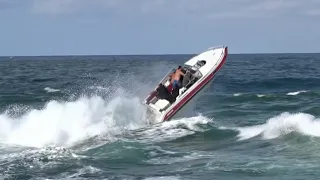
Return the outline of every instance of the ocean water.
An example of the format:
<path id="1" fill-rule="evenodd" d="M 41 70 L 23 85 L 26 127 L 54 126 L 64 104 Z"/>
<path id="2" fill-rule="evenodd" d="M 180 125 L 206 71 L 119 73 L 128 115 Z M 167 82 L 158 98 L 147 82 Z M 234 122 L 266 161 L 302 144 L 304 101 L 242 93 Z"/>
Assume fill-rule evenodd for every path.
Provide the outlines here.
<path id="1" fill-rule="evenodd" d="M 158 179 L 223 179 L 227 180 L 238 179 L 319 179 L 320 159 L 320 54 L 270 54 L 242 55 L 230 54 L 225 64 L 212 83 L 198 98 L 193 105 L 194 116 L 178 117 L 167 122 L 154 124 L 146 117 L 146 109 L 140 103 L 160 80 L 170 69 L 182 63 L 193 55 L 103 56 L 29 57 L 0 57 L 0 179 Z"/>

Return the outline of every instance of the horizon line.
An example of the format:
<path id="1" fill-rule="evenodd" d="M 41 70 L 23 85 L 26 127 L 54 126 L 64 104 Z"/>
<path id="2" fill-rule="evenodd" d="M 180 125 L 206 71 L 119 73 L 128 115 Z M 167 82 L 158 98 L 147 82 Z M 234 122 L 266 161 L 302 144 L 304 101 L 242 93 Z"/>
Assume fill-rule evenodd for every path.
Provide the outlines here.
<path id="1" fill-rule="evenodd" d="M 176 55 L 195 55 L 200 53 L 161 53 L 163 54 L 157 53 L 153 53 L 147 54 L 147 53 L 145 54 L 70 54 L 60 55 L 56 54 L 50 55 L 0 55 L 0 57 L 66 57 L 75 56 L 73 57 L 80 56 L 157 56 Z M 229 55 L 261 55 L 270 54 L 268 55 L 275 54 L 320 54 L 320 52 L 258 52 L 256 53 L 229 53 Z"/>

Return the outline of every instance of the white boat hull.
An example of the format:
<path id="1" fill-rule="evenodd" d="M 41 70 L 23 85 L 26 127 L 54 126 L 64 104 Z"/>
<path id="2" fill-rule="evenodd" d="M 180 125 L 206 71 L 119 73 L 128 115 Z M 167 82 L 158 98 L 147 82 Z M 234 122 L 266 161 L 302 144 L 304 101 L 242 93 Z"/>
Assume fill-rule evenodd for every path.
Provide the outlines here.
<path id="1" fill-rule="evenodd" d="M 162 121 L 166 121 L 171 119 L 175 115 L 197 94 L 206 86 L 211 82 L 214 77 L 222 67 L 224 64 L 228 55 L 228 48 L 223 46 L 221 47 L 209 48 L 209 49 L 193 57 L 184 63 L 183 69 L 191 73 L 193 80 L 189 82 L 186 86 L 182 88 L 185 91 L 180 92 L 175 101 L 172 103 L 165 99 L 161 99 L 157 98 L 156 90 L 152 91 L 146 99 L 145 98 L 145 103 L 153 117 Z M 170 72 L 159 82 L 167 87 L 165 88 L 169 88 L 170 84 L 169 78 Z"/>

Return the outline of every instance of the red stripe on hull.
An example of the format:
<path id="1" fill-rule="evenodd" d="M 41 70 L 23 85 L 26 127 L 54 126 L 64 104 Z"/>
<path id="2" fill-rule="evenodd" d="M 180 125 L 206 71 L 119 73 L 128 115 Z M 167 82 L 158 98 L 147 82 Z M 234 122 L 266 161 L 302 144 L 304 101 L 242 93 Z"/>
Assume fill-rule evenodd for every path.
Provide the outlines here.
<path id="1" fill-rule="evenodd" d="M 194 89 L 186 96 L 176 105 L 166 114 L 163 120 L 164 121 L 168 120 L 180 109 L 195 95 L 212 79 L 221 68 L 225 62 L 228 54 L 228 49 L 226 46 L 225 51 L 225 53 L 222 61 L 216 69 Z"/>

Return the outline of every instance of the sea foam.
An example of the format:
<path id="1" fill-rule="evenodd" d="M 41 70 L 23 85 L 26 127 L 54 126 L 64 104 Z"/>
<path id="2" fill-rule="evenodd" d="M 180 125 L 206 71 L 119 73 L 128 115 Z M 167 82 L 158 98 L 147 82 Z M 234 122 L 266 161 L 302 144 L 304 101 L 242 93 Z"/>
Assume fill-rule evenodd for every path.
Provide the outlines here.
<path id="1" fill-rule="evenodd" d="M 279 115 L 269 119 L 265 124 L 235 128 L 240 132 L 239 136 L 240 140 L 244 140 L 259 136 L 260 136 L 264 139 L 272 139 L 294 132 L 301 133 L 299 134 L 310 136 L 320 137 L 320 119 L 317 118 L 309 114 L 303 113 L 297 113 L 293 114 L 285 112 Z"/>
<path id="2" fill-rule="evenodd" d="M 109 101 L 107 101 L 98 96 L 91 97 L 82 97 L 75 101 L 67 102 L 50 101 L 41 109 L 32 109 L 18 117 L 12 117 L 5 113 L 0 115 L 0 142 L 3 143 L 14 144 L 26 146 L 42 147 L 51 145 L 56 146 L 69 146 L 79 141 L 95 136 L 104 134 L 108 136 L 119 133 L 127 129 L 132 129 L 137 128 L 148 123 L 144 117 L 145 113 L 145 110 L 141 104 L 139 98 L 129 98 L 118 96 Z"/>

